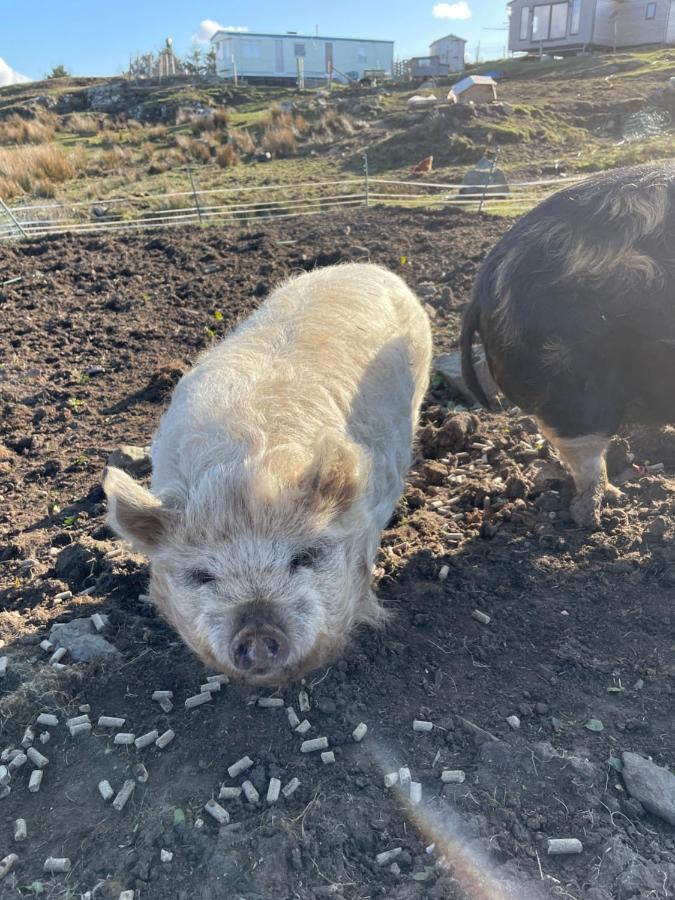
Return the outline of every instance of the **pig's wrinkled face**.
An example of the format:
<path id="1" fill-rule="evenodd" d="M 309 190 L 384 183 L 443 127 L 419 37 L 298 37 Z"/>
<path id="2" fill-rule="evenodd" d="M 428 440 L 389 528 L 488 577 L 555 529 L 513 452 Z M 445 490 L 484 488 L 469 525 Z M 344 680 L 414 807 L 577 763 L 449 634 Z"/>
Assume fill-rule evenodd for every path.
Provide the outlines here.
<path id="1" fill-rule="evenodd" d="M 333 530 L 295 543 L 284 539 L 250 534 L 212 546 L 173 548 L 161 551 L 153 558 L 151 592 L 159 606 L 188 644 L 209 664 L 251 684 L 283 683 L 309 666 L 318 665 L 339 640 L 330 639 L 344 632 L 340 627 L 347 606 L 351 604 L 350 592 L 364 590 L 357 577 L 358 564 L 349 540 Z"/>
<path id="2" fill-rule="evenodd" d="M 151 594 L 160 611 L 169 619 L 188 645 L 209 665 L 249 684 L 281 684 L 341 652 L 368 589 L 370 575 L 360 500 L 367 480 L 361 457 L 352 444 L 332 444 L 323 447 L 294 485 L 254 473 L 242 486 L 231 473 L 207 473 L 181 497 L 160 500 L 121 471 L 110 468 L 104 481 L 110 509 L 110 522 L 117 532 L 149 556 L 152 566 Z"/>

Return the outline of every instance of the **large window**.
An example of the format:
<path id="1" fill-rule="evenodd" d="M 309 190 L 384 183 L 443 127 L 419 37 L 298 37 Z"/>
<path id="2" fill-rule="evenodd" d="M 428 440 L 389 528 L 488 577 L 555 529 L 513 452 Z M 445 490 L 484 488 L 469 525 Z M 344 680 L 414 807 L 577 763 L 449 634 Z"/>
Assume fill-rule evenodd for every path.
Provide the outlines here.
<path id="1" fill-rule="evenodd" d="M 654 19 L 656 15 L 656 8 L 657 4 L 654 2 L 650 2 L 652 3 L 647 3 L 646 8 L 646 19 L 649 20 Z"/>
<path id="2" fill-rule="evenodd" d="M 567 3 L 558 3 L 552 5 L 550 29 L 549 37 L 551 40 L 564 38 L 567 33 L 567 17 L 568 7 Z"/>
<path id="3" fill-rule="evenodd" d="M 542 5 L 533 7 L 532 36 L 532 40 L 548 40 L 550 26 L 551 10 L 551 5 Z"/>
<path id="4" fill-rule="evenodd" d="M 294 43 L 294 55 L 296 58 L 301 57 L 306 57 L 306 45 L 303 43 Z"/>
<path id="5" fill-rule="evenodd" d="M 520 40 L 527 40 L 529 32 L 529 17 L 530 11 L 529 7 L 521 7 L 520 32 Z"/>
<path id="6" fill-rule="evenodd" d="M 241 49 L 243 58 L 248 59 L 259 59 L 262 55 L 262 45 L 260 40 L 244 39 L 241 43 Z"/>
<path id="7" fill-rule="evenodd" d="M 567 19 L 568 3 L 556 3 L 536 6 L 533 8 L 532 27 L 532 41 L 558 40 L 565 37 L 567 33 Z"/>
<path id="8" fill-rule="evenodd" d="M 579 34 L 580 28 L 581 0 L 572 0 L 571 8 L 570 27 L 570 34 L 575 35 Z"/>

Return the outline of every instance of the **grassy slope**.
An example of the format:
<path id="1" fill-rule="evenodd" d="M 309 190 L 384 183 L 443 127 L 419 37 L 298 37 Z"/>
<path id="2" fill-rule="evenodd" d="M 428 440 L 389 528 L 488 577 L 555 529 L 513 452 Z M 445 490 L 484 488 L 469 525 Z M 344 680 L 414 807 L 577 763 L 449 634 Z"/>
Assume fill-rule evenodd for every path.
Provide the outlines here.
<path id="1" fill-rule="evenodd" d="M 621 123 L 675 75 L 675 51 L 663 50 L 547 61 L 519 60 L 480 67 L 501 69 L 506 76 L 500 87 L 500 99 L 507 105 L 508 115 L 499 117 L 484 109 L 468 121 L 457 121 L 452 110 L 445 107 L 431 124 L 427 116 L 415 118 L 407 114 L 406 102 L 413 90 L 393 86 L 381 98 L 378 112 L 368 117 L 368 124 L 350 136 L 338 133 L 329 138 L 300 138 L 297 155 L 263 164 L 251 161 L 223 170 L 213 162 L 190 161 L 198 188 L 309 181 L 359 176 L 363 150 L 368 149 L 372 174 L 383 177 L 409 177 L 409 167 L 431 152 L 435 158 L 434 180 L 457 181 L 471 164 L 498 144 L 501 148 L 500 165 L 512 179 L 531 178 L 557 171 L 576 173 L 671 156 L 672 131 L 629 143 L 621 141 Z M 107 198 L 124 192 L 145 195 L 190 189 L 186 170 L 175 149 L 177 137 L 190 134 L 190 124 L 160 126 L 126 124 L 123 116 L 105 116 L 105 128 L 92 136 L 70 132 L 66 115 L 57 116 L 55 141 L 65 152 L 79 154 L 78 172 L 55 189 L 57 198 Z M 230 110 L 230 126 L 248 129 L 258 144 L 271 106 L 283 100 L 296 99 L 311 124 L 321 114 L 311 94 L 299 97 L 291 89 L 225 86 L 142 86 L 130 89 L 124 102 L 130 107 L 141 103 L 148 109 L 197 102 Z M 110 84 L 104 79 L 66 79 L 0 89 L 0 120 L 13 112 L 22 112 L 30 100 L 41 94 L 70 95 L 75 112 L 87 87 Z M 351 110 L 359 99 L 372 100 L 378 91 L 361 92 L 358 97 L 338 89 L 330 103 Z M 172 152 L 176 159 L 159 173 L 151 161 Z M 440 98 L 447 92 L 447 85 L 436 90 Z"/>

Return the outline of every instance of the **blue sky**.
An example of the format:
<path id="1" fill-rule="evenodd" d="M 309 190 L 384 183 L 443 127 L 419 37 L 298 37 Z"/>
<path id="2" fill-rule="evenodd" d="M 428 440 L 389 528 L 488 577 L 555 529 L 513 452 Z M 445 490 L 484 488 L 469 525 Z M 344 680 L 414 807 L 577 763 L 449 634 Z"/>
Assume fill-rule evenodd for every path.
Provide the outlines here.
<path id="1" fill-rule="evenodd" d="M 179 55 L 190 51 L 193 36 L 204 20 L 261 32 L 313 32 L 317 24 L 321 34 L 389 39 L 396 41 L 395 54 L 402 58 L 427 52 L 428 42 L 448 33 L 455 33 L 468 39 L 472 51 L 480 40 L 483 50 L 493 56 L 506 39 L 505 32 L 484 30 L 501 26 L 506 20 L 506 0 L 451 0 L 447 3 L 438 3 L 433 0 L 390 0 L 386 1 L 342 0 L 332 3 L 311 3 L 299 0 L 249 0 L 245 2 L 219 2 L 213 0 L 71 0 L 0 0 L 0 84 L 9 82 L 12 71 L 36 79 L 61 62 L 76 75 L 111 75 L 121 72 L 134 52 L 159 49 L 165 37 L 172 36 Z"/>

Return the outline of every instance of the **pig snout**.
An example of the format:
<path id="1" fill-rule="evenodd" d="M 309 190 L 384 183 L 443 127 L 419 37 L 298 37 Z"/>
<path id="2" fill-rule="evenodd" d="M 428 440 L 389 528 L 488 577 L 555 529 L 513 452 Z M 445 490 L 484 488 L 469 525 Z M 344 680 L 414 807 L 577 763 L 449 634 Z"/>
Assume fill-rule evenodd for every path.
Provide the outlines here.
<path id="1" fill-rule="evenodd" d="M 239 672 L 255 675 L 271 675 L 283 668 L 289 658 L 289 643 L 285 635 L 280 629 L 270 625 L 257 626 L 251 625 L 243 628 L 235 635 L 230 646 L 230 652 L 234 666 Z"/>
<path id="2" fill-rule="evenodd" d="M 233 637 L 230 643 L 229 652 L 234 669 L 244 677 L 274 677 L 280 674 L 289 660 L 291 648 L 287 634 L 273 608 L 265 605 L 249 604 L 237 616 Z"/>

